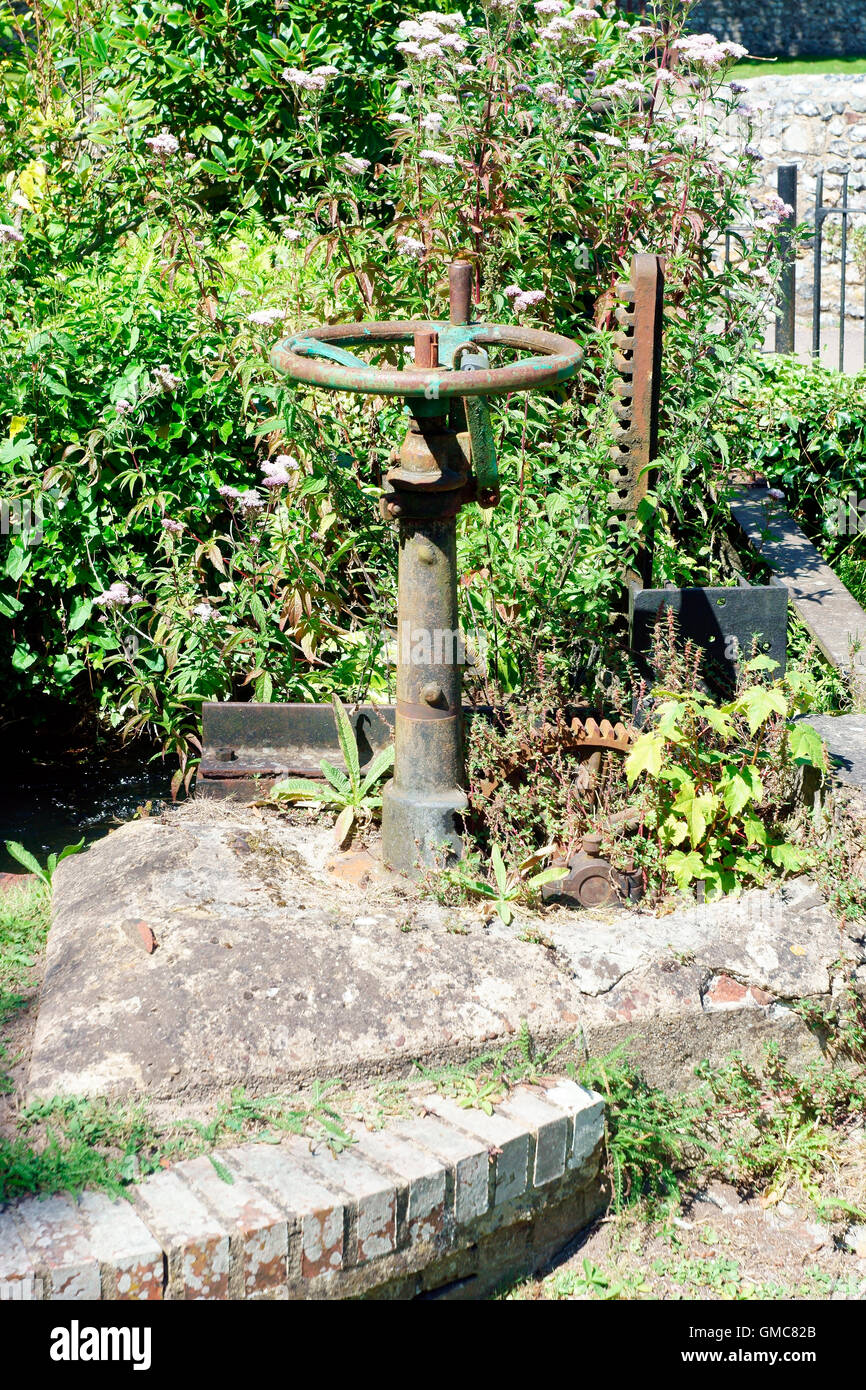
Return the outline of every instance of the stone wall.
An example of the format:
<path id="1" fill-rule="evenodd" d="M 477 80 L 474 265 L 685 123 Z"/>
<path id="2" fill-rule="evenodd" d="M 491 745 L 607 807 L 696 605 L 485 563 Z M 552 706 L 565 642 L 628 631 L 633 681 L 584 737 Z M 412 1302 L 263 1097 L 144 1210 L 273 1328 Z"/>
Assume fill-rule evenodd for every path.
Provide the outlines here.
<path id="1" fill-rule="evenodd" d="M 764 77 L 745 81 L 738 112 L 726 119 L 720 144 L 725 154 L 735 155 L 747 142 L 761 153 L 764 192 L 775 191 L 778 165 L 795 164 L 798 168 L 798 218 L 813 222 L 817 172 L 824 171 L 824 205 L 840 204 L 844 172 L 848 172 L 848 205 L 864 209 L 849 220 L 850 239 L 846 257 L 848 290 L 846 318 L 863 320 L 866 303 L 863 232 L 866 222 L 866 74 L 852 76 Z M 833 316 L 839 308 L 841 217 L 831 215 L 824 223 L 825 242 L 822 311 Z M 797 280 L 798 309 L 805 317 L 812 309 L 812 257 L 809 249 L 801 257 Z"/>
<path id="2" fill-rule="evenodd" d="M 866 5 L 863 0 L 700 0 L 692 15 L 690 27 L 699 31 L 709 31 L 721 38 L 743 43 L 754 56 L 788 58 L 806 55 L 866 56 Z"/>

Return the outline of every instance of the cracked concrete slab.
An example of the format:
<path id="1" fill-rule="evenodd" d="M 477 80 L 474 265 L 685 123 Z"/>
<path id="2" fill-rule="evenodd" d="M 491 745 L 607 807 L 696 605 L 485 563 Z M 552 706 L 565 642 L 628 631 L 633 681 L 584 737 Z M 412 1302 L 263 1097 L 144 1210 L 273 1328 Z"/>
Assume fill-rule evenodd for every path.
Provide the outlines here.
<path id="1" fill-rule="evenodd" d="M 416 887 L 383 869 L 376 846 L 336 855 L 327 828 L 289 822 L 255 808 L 206 805 L 125 825 L 81 855 L 64 861 L 55 875 L 55 907 L 31 1065 L 29 1095 L 76 1094 L 206 1095 L 236 1082 L 258 1092 L 337 1075 L 347 1080 L 407 1074 L 414 1059 L 430 1063 L 462 1060 L 513 1039 L 524 1018 L 538 1043 L 559 1042 L 578 1034 L 596 1055 L 629 1038 L 652 1080 L 680 1085 L 703 1056 L 719 1059 L 736 1046 L 751 1054 L 765 1037 L 780 1033 L 799 1052 L 815 1046 L 785 1001 L 830 992 L 832 964 L 840 954 L 840 931 L 809 880 L 659 917 L 636 911 L 582 913 L 558 907 L 519 916 L 509 929 L 484 923 L 475 906 L 451 908 L 420 897 Z M 863 960 L 861 943 L 847 941 L 848 952 Z"/>

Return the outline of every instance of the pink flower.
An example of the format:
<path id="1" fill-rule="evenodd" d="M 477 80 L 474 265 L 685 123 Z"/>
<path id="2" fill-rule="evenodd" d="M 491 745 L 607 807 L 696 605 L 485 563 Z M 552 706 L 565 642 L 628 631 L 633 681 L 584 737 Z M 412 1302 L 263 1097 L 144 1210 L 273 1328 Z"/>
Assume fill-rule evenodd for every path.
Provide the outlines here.
<path id="1" fill-rule="evenodd" d="M 125 582 L 117 581 L 95 598 L 94 602 L 97 606 L 109 609 L 128 605 L 136 600 L 139 596 L 131 594 L 128 586 Z"/>
<path id="2" fill-rule="evenodd" d="M 264 461 L 260 467 L 263 474 L 263 487 L 274 488 L 289 485 L 293 480 L 292 474 L 297 472 L 300 468 L 299 461 L 284 453 L 271 460 Z"/>
<path id="3" fill-rule="evenodd" d="M 18 243 L 23 242 L 24 238 L 20 230 L 15 226 L 4 224 L 0 224 L 0 243 Z"/>
<path id="4" fill-rule="evenodd" d="M 145 138 L 144 143 L 153 154 L 164 158 L 176 154 L 179 148 L 179 143 L 177 139 L 164 129 L 159 135 Z"/>
<path id="5" fill-rule="evenodd" d="M 515 296 L 513 300 L 513 307 L 516 313 L 520 313 L 529 308 L 543 301 L 546 297 L 546 292 L 542 290 L 531 290 L 522 292 Z"/>
<path id="6" fill-rule="evenodd" d="M 285 312 L 281 309 L 272 308 L 255 311 L 247 316 L 247 322 L 258 326 L 271 327 L 285 317 Z"/>
<path id="7" fill-rule="evenodd" d="M 185 529 L 183 524 L 175 520 L 167 518 L 162 518 L 161 525 L 164 530 L 172 534 L 181 534 Z"/>
<path id="8" fill-rule="evenodd" d="M 360 174 L 366 171 L 370 166 L 370 161 L 364 158 L 353 156 L 345 152 L 338 155 L 337 158 L 343 165 L 346 170 L 352 173 Z"/>

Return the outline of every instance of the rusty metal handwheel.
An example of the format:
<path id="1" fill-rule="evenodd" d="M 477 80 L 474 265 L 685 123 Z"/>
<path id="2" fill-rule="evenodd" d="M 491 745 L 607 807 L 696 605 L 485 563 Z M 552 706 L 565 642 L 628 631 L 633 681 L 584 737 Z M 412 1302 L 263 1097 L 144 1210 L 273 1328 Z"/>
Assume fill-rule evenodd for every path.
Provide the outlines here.
<path id="1" fill-rule="evenodd" d="M 401 638 L 398 650 L 394 775 L 382 791 L 383 855 L 388 866 L 411 874 L 462 852 L 462 818 L 468 808 L 463 760 L 462 668 L 455 638 L 458 634 L 456 516 L 465 502 L 494 506 L 499 492 L 494 440 L 485 397 L 555 386 L 573 376 L 583 357 L 578 345 L 563 336 L 531 328 L 470 322 L 474 267 L 461 259 L 449 266 L 450 319 L 339 324 L 312 328 L 277 343 L 270 355 L 271 366 L 286 377 L 319 388 L 405 399 L 411 417 L 407 435 L 384 478 L 382 514 L 398 524 L 398 632 L 423 639 L 418 652 Z M 346 349 L 412 343 L 415 361 L 411 370 L 376 367 Z M 513 348 L 533 355 L 492 369 L 487 347 Z"/>
<path id="2" fill-rule="evenodd" d="M 565 336 L 531 328 L 494 324 L 455 324 L 443 321 L 420 320 L 342 324 L 317 327 L 276 343 L 269 358 L 274 369 L 296 380 L 326 389 L 431 400 L 501 394 L 555 386 L 572 376 L 583 358 L 580 347 Z M 344 348 L 409 343 L 421 335 L 437 335 L 439 368 L 377 369 Z M 537 355 L 501 367 L 461 370 L 457 365 L 462 352 L 490 346 L 501 346 L 527 350 Z"/>

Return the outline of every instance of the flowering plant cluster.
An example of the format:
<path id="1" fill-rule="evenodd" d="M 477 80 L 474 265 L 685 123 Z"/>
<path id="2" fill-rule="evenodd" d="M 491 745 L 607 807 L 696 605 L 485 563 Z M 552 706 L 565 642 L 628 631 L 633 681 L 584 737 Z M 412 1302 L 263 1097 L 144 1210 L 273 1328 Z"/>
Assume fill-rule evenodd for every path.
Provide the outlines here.
<path id="1" fill-rule="evenodd" d="M 59 491 L 40 549 L 9 548 L 0 587 L 9 699 L 80 692 L 110 727 L 154 735 L 192 773 L 200 701 L 211 698 L 303 699 L 390 691 L 387 633 L 395 582 L 394 539 L 376 509 L 382 470 L 406 426 L 398 404 L 298 390 L 275 378 L 266 358 L 276 339 L 320 321 L 442 316 L 447 310 L 447 263 L 458 254 L 473 262 L 476 316 L 554 326 L 582 340 L 586 364 L 567 397 L 532 393 L 495 405 L 503 503 L 483 519 L 471 508 L 460 519 L 461 600 L 467 625 L 489 633 L 488 695 L 517 690 L 531 680 L 540 646 L 584 683 L 615 654 L 609 617 L 635 536 L 607 510 L 611 338 L 618 287 L 638 249 L 666 255 L 669 311 L 663 454 L 654 509 L 660 578 L 709 577 L 718 557 L 712 526 L 695 542 L 719 468 L 707 449 L 708 413 L 723 401 L 734 355 L 753 342 L 779 207 L 752 206 L 757 160 L 718 152 L 713 130 L 740 97 L 722 82 L 735 50 L 682 32 L 689 4 L 659 0 L 641 21 L 606 2 L 487 0 L 470 14 L 376 1 L 370 28 L 311 4 L 233 7 L 235 30 L 217 6 L 194 23 L 183 7 L 154 3 L 152 28 L 128 41 L 129 0 L 115 0 L 82 36 L 65 8 L 1 59 L 7 96 L 0 236 L 4 330 L 0 406 L 8 423 L 0 460 L 10 494 Z M 756 226 L 749 255 L 725 272 L 715 257 L 724 227 L 749 215 Z"/>

